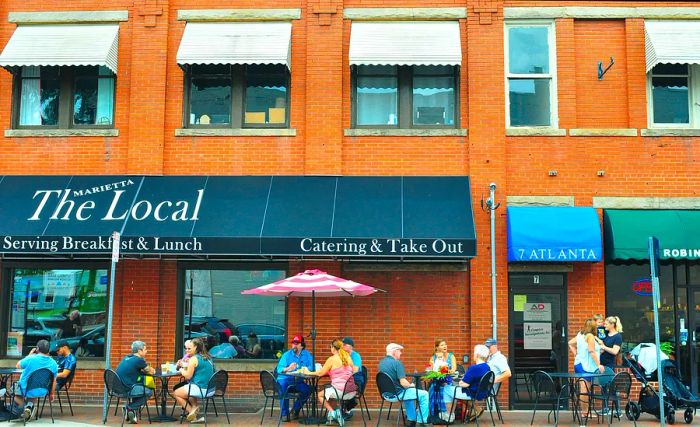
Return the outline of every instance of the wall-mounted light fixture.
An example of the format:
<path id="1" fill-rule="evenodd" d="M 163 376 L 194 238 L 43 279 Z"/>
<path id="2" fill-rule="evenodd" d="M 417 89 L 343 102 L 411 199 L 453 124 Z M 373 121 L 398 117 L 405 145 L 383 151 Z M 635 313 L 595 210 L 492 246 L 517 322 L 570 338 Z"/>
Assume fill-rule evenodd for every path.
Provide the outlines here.
<path id="1" fill-rule="evenodd" d="M 548 174 L 550 177 L 554 177 L 558 175 L 558 174 L 557 170 L 550 170 L 549 169 Z"/>

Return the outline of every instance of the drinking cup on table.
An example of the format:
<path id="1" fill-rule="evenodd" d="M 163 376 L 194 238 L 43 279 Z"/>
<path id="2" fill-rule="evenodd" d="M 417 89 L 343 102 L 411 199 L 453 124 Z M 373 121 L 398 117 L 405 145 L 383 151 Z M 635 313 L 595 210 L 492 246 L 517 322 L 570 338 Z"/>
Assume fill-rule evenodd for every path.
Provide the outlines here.
<path id="1" fill-rule="evenodd" d="M 319 371 L 323 368 L 322 367 L 321 363 L 315 363 L 315 371 Z"/>
<path id="2" fill-rule="evenodd" d="M 166 373 L 169 372 L 169 367 L 168 363 L 163 363 L 165 364 L 161 364 L 161 371 L 162 373 Z"/>

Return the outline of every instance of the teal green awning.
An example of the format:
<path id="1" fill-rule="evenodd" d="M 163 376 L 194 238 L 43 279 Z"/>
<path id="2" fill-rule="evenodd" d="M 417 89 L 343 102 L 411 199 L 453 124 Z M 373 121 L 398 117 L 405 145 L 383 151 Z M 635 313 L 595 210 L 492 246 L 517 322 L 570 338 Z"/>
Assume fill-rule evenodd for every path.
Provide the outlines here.
<path id="1" fill-rule="evenodd" d="M 609 260 L 648 260 L 648 237 L 653 236 L 659 238 L 661 259 L 700 259 L 700 210 L 604 210 L 604 225 L 605 257 Z"/>

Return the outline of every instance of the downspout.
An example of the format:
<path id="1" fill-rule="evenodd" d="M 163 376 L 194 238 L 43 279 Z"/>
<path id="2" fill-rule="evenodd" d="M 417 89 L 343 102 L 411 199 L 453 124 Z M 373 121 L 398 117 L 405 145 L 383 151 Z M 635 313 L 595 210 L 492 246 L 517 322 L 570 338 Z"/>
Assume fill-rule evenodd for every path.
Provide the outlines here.
<path id="1" fill-rule="evenodd" d="M 496 290 L 497 280 L 496 257 L 496 232 L 495 211 L 499 206 L 499 204 L 495 204 L 495 198 L 496 184 L 492 182 L 489 187 L 490 192 L 489 199 L 485 202 L 490 214 L 490 227 L 491 249 L 491 281 L 492 303 L 492 337 L 497 339 L 497 299 Z"/>

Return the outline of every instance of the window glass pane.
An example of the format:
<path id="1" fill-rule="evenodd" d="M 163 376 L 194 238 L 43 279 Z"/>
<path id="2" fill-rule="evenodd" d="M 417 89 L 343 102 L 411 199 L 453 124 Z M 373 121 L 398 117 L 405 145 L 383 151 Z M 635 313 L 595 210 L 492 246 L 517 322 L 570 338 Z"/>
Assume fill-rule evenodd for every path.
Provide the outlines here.
<path id="1" fill-rule="evenodd" d="M 510 113 L 510 126 L 547 126 L 551 125 L 550 109 L 550 79 L 509 79 Z"/>
<path id="2" fill-rule="evenodd" d="M 283 65 L 248 65 L 246 69 L 246 86 L 244 123 L 253 125 L 260 124 L 286 124 L 288 68 Z"/>
<path id="3" fill-rule="evenodd" d="M 285 337 L 286 306 L 283 298 L 251 295 L 242 295 L 241 291 L 276 281 L 286 277 L 286 272 L 282 270 L 187 270 L 185 292 L 184 339 L 199 338 L 206 341 L 213 358 L 245 358 L 276 359 L 278 351 L 284 351 L 286 342 Z"/>
<path id="4" fill-rule="evenodd" d="M 21 84 L 19 125 L 43 125 L 52 126 L 58 124 L 59 92 L 60 85 L 57 76 L 57 67 L 23 67 Z"/>
<path id="5" fill-rule="evenodd" d="M 619 265 L 610 264 L 605 266 L 606 278 L 606 310 L 607 314 L 619 316 L 623 324 L 624 334 L 623 351 L 628 351 L 641 342 L 654 342 L 654 336 L 652 296 L 640 295 L 644 289 L 651 291 L 649 263 L 641 264 Z M 661 341 L 674 341 L 675 332 L 674 323 L 674 298 L 671 265 L 661 265 L 660 288 L 661 306 L 659 310 L 659 322 Z"/>
<path id="6" fill-rule="evenodd" d="M 652 73 L 656 75 L 688 75 L 688 64 L 658 64 L 652 69 Z"/>
<path id="7" fill-rule="evenodd" d="M 689 123 L 689 102 L 688 77 L 652 77 L 653 116 L 654 123 L 685 124 Z"/>
<path id="8" fill-rule="evenodd" d="M 103 125 L 108 125 L 112 124 L 114 97 L 114 74 L 106 67 L 78 67 L 76 73 L 76 79 L 74 84 L 73 105 L 73 124 L 86 125 L 92 124 Z"/>
<path id="9" fill-rule="evenodd" d="M 549 27 L 539 26 L 531 27 L 508 27 L 508 34 L 509 58 L 509 72 L 517 74 L 549 73 L 549 44 L 548 35 Z"/>
<path id="10" fill-rule="evenodd" d="M 10 321 L 7 342 L 7 356 L 24 356 L 42 339 L 49 340 L 52 353 L 56 351 L 56 340 L 60 338 L 67 340 L 70 348 L 79 357 L 104 357 L 104 339 L 106 304 L 106 296 L 108 281 L 107 270 L 87 270 L 65 269 L 48 270 L 40 269 L 16 269 L 14 275 Z"/>
<path id="11" fill-rule="evenodd" d="M 216 124 L 227 124 L 231 123 L 231 78 L 223 76 L 222 77 L 212 76 L 191 76 L 190 105 L 190 124 L 199 124 L 203 125 Z"/>
<path id="12" fill-rule="evenodd" d="M 446 77 L 414 76 L 413 81 L 413 123 L 419 125 L 454 125 L 454 107 L 455 97 L 454 78 L 450 76 Z"/>
<path id="13" fill-rule="evenodd" d="M 428 75 L 429 76 L 435 76 L 439 75 L 444 76 L 454 76 L 454 66 L 413 66 L 413 75 L 416 76 Z"/>
<path id="14" fill-rule="evenodd" d="M 390 76 L 397 76 L 397 66 L 385 65 L 361 65 L 357 67 L 358 73 L 356 74 L 363 76 L 375 75 Z"/>
<path id="15" fill-rule="evenodd" d="M 397 110 L 398 92 L 397 77 L 357 77 L 357 125 L 398 125 L 398 120 Z"/>

